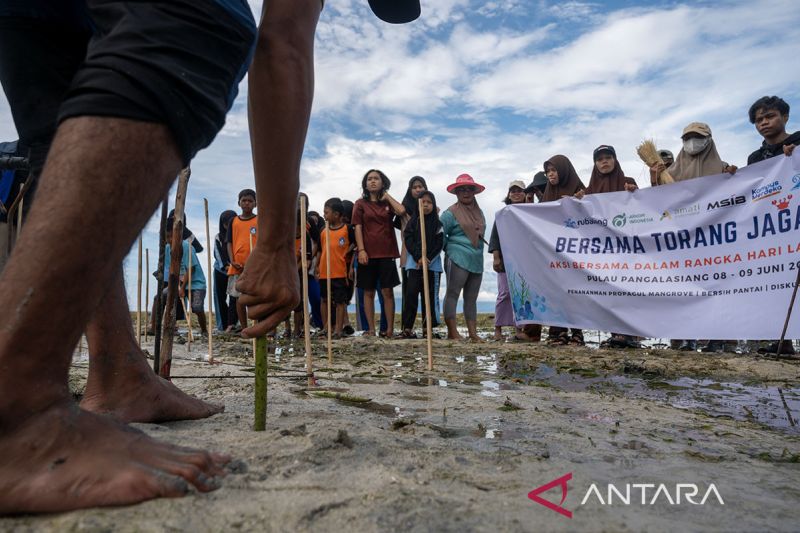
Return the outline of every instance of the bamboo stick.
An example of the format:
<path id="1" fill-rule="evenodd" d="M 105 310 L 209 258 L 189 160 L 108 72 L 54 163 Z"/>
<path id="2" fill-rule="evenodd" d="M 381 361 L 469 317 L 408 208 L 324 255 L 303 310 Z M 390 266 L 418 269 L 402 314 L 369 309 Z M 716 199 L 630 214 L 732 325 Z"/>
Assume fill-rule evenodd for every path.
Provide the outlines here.
<path id="1" fill-rule="evenodd" d="M 210 237 L 209 212 L 208 207 L 208 200 L 204 197 L 204 205 L 206 229 L 206 236 L 207 244 L 206 248 L 207 254 L 207 263 L 208 271 L 207 275 L 208 315 L 207 323 L 208 339 L 208 359 L 210 364 L 214 364 L 212 349 L 212 335 L 211 335 L 213 319 L 213 288 L 212 284 L 213 280 L 213 273 L 211 259 L 212 251 Z"/>
<path id="2" fill-rule="evenodd" d="M 141 348 L 142 342 L 141 326 L 142 320 L 142 261 L 142 237 L 140 233 L 138 241 L 138 261 L 137 284 L 137 338 L 138 344 Z"/>
<path id="3" fill-rule="evenodd" d="M 159 375 L 165 379 L 169 379 L 171 368 L 173 343 L 175 328 L 175 301 L 178 297 L 178 290 L 181 260 L 183 248 L 182 243 L 182 236 L 184 224 L 184 211 L 189 178 L 191 174 L 190 168 L 186 167 L 179 175 L 175 204 L 175 217 L 173 229 L 167 299 L 164 314 L 164 334 L 162 340 L 161 361 Z"/>
<path id="4" fill-rule="evenodd" d="M 189 242 L 187 264 L 187 278 L 185 294 L 187 295 L 189 311 L 187 314 L 184 307 L 184 313 L 186 318 L 188 330 L 187 341 L 187 353 L 191 353 L 191 344 L 193 343 L 192 312 L 191 285 L 192 279 L 193 253 L 193 247 L 192 242 Z M 183 247 L 183 241 L 181 241 L 181 247 Z"/>
<path id="5" fill-rule="evenodd" d="M 256 362 L 257 354 L 257 339 L 253 337 L 252 342 L 252 346 L 253 352 L 254 362 Z M 253 234 L 249 232 L 249 248 L 250 254 L 252 254 L 253 248 Z M 243 325 L 243 327 L 249 327 L 249 322 L 249 318 L 246 318 L 248 324 Z"/>
<path id="6" fill-rule="evenodd" d="M 310 334 L 309 300 L 308 289 L 308 269 L 306 235 L 307 237 L 307 209 L 305 196 L 300 196 L 301 212 L 300 220 L 301 230 L 301 253 L 302 275 L 303 299 L 303 309 L 304 331 L 306 358 L 306 367 L 308 378 L 308 386 L 314 386 L 315 382 L 313 374 L 313 368 L 311 347 Z"/>
<path id="7" fill-rule="evenodd" d="M 164 285 L 164 268 L 166 237 L 165 239 L 168 207 L 168 199 L 165 198 L 162 203 L 161 212 L 161 217 L 159 231 L 158 257 L 157 266 L 156 301 L 154 321 L 155 326 L 154 337 L 154 372 L 160 374 L 161 367 L 160 360 L 164 304 L 164 297 L 163 293 Z"/>
<path id="8" fill-rule="evenodd" d="M 150 306 L 149 293 L 149 280 L 150 276 L 149 257 L 149 248 L 145 248 L 145 253 L 145 320 L 146 323 L 145 328 L 145 342 L 148 342 L 148 335 L 149 313 Z"/>
<path id="9" fill-rule="evenodd" d="M 427 247 L 425 227 L 425 217 L 422 204 L 422 197 L 418 201 L 418 208 L 422 245 L 422 254 L 423 284 L 426 325 L 427 351 L 428 355 L 428 371 L 433 371 L 432 339 L 432 329 L 431 306 L 429 295 L 429 274 L 427 260 Z"/>
<path id="10" fill-rule="evenodd" d="M 267 393 L 268 395 L 267 382 L 268 368 L 267 345 L 267 340 L 265 334 L 255 339 L 255 401 L 254 424 L 254 431 L 265 431 L 266 427 Z"/>
<path id="11" fill-rule="evenodd" d="M 326 285 L 327 299 L 327 341 L 328 363 L 333 364 L 332 345 L 332 305 L 331 300 L 332 292 L 331 285 L 330 256 L 331 252 L 330 237 L 330 226 L 328 221 L 326 219 L 326 269 L 327 281 Z"/>

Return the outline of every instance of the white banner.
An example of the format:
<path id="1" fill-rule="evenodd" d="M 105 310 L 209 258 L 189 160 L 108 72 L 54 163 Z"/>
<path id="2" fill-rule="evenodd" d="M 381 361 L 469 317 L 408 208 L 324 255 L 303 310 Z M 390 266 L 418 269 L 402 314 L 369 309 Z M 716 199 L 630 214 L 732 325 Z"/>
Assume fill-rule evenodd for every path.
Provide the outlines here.
<path id="1" fill-rule="evenodd" d="M 567 198 L 557 202 L 509 206 L 498 212 L 496 218 L 517 324 L 531 323 L 586 328 L 649 337 L 721 339 L 774 339 L 780 336 L 800 265 L 800 149 L 790 158 L 781 156 L 740 169 L 735 175 L 721 174 L 638 191 L 588 195 L 582 200 Z M 800 310 L 793 312 L 786 338 L 800 338 Z"/>

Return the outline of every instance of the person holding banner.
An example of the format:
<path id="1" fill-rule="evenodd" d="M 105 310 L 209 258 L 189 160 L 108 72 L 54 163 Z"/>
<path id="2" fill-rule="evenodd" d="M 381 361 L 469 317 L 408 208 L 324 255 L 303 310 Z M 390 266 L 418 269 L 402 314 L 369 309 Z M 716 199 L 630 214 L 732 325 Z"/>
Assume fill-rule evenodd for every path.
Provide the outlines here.
<path id="1" fill-rule="evenodd" d="M 541 202 L 557 201 L 564 197 L 574 196 L 586 189 L 571 162 L 566 156 L 556 155 L 545 161 L 544 168 L 548 182 Z M 554 345 L 576 345 L 581 346 L 585 344 L 582 329 L 560 327 L 550 326 L 548 336 L 548 343 Z"/>
<path id="2" fill-rule="evenodd" d="M 581 198 L 586 194 L 596 194 L 625 191 L 633 192 L 639 188 L 633 178 L 626 177 L 618 161 L 614 147 L 609 145 L 601 145 L 594 150 L 593 155 L 594 164 L 589 185 L 585 191 L 578 191 L 575 196 Z M 611 337 L 602 343 L 600 347 L 623 348 L 640 348 L 641 344 L 637 341 L 636 337 L 617 333 L 611 333 Z"/>
<path id="3" fill-rule="evenodd" d="M 484 191 L 485 187 L 475 182 L 469 174 L 461 174 L 452 185 L 447 186 L 447 191 L 457 196 L 457 201 L 441 217 L 444 234 L 443 248 L 446 253 L 445 267 L 447 279 L 447 288 L 444 305 L 444 316 L 449 339 L 462 339 L 457 330 L 456 309 L 459 297 L 463 291 L 464 299 L 463 310 L 470 340 L 477 342 L 482 341 L 477 333 L 477 299 L 482 281 L 483 267 L 483 244 L 486 225 L 484 215 L 474 196 Z"/>
<path id="4" fill-rule="evenodd" d="M 515 326 L 513 307 L 503 260 L 498 231 L 495 223 L 492 228 L 491 235 L 488 245 L 488 250 L 493 256 L 493 268 L 497 275 L 498 294 L 496 299 L 495 312 L 495 323 L 494 340 L 503 341 L 502 326 Z M 526 203 L 527 197 L 524 181 L 515 180 L 510 183 L 507 195 L 503 202 L 507 205 Z M 524 328 L 517 327 L 514 339 L 521 341 L 540 341 L 541 325 L 531 325 Z"/>

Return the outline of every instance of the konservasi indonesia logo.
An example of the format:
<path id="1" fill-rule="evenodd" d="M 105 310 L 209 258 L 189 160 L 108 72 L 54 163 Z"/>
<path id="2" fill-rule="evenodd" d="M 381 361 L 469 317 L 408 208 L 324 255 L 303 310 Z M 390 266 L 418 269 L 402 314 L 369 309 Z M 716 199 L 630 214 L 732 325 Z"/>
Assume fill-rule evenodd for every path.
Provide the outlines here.
<path id="1" fill-rule="evenodd" d="M 676 506 L 687 505 L 702 506 L 707 504 L 718 505 L 725 505 L 722 497 L 715 485 L 711 483 L 707 487 L 693 483 L 658 484 L 650 482 L 618 484 L 609 483 L 604 486 L 593 482 L 584 494 L 579 506 L 595 503 L 604 506 L 642 506 L 667 505 Z M 541 505 L 570 519 L 573 515 L 572 511 L 564 507 L 569 488 L 567 483 L 572 480 L 572 472 L 544 484 L 528 493 L 528 498 Z M 557 487 L 560 488 L 560 498 L 556 498 L 559 503 L 543 498 L 543 494 Z"/>

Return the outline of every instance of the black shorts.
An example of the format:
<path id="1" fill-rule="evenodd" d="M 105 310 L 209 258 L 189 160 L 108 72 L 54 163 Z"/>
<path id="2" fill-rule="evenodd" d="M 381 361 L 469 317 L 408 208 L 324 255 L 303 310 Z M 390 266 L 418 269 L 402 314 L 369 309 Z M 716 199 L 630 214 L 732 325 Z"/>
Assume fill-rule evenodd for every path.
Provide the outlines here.
<path id="1" fill-rule="evenodd" d="M 77 116 L 104 116 L 166 124 L 171 131 L 185 165 L 201 149 L 209 145 L 222 126 L 253 54 L 257 30 L 245 0 L 188 0 L 121 2 L 89 0 L 85 3 L 94 28 L 93 33 L 80 25 L 70 28 L 61 21 L 44 18 L 0 18 L 0 78 L 6 91 L 21 140 L 29 145 L 50 144 L 57 122 Z M 45 148 L 41 154 L 31 153 L 34 159 L 44 158 Z M 41 167 L 41 161 L 32 161 L 32 168 Z"/>
<path id="2" fill-rule="evenodd" d="M 349 289 L 347 281 L 345 278 L 336 278 L 331 280 L 331 299 L 333 304 L 347 304 L 349 301 Z M 321 279 L 319 280 L 321 291 L 321 296 L 323 300 L 327 299 L 327 279 Z"/>
<path id="3" fill-rule="evenodd" d="M 377 259 L 369 259 L 368 265 L 363 265 L 359 264 L 357 268 L 357 286 L 365 290 L 374 291 L 380 282 L 381 290 L 395 288 L 400 282 L 395 259 L 391 258 L 381 258 Z"/>

